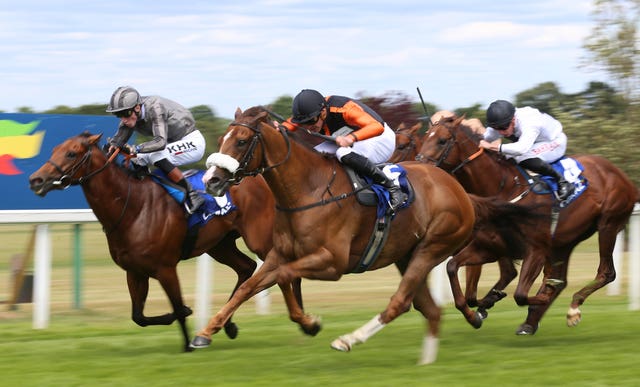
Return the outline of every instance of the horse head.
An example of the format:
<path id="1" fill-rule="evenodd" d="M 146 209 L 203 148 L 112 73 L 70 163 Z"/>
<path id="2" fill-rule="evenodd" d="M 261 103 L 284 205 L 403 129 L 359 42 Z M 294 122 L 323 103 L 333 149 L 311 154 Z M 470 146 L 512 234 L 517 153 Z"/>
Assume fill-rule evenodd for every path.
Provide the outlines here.
<path id="1" fill-rule="evenodd" d="M 396 137 L 396 147 L 393 154 L 389 159 L 389 162 L 395 163 L 403 161 L 413 161 L 417 153 L 421 146 L 422 140 L 419 130 L 423 127 L 420 122 L 408 128 L 404 123 L 401 123 L 395 131 Z"/>
<path id="2" fill-rule="evenodd" d="M 465 157 L 464 150 L 460 148 L 463 143 L 470 143 L 477 151 L 477 144 L 479 139 L 468 137 L 472 132 L 461 130 L 464 117 L 449 116 L 447 117 L 440 117 L 437 121 L 433 122 L 423 139 L 422 145 L 415 159 L 422 162 L 430 163 L 451 172 L 460 164 Z"/>
<path id="3" fill-rule="evenodd" d="M 98 149 L 97 144 L 102 134 L 91 135 L 88 131 L 76 136 L 68 139 L 54 148 L 51 156 L 48 161 L 29 177 L 30 188 L 35 194 L 44 197 L 50 190 L 60 190 L 65 189 L 72 185 L 76 185 L 81 183 L 93 174 L 90 167 L 94 148 Z M 104 159 L 104 154 L 99 150 L 98 154 Z"/>
<path id="4" fill-rule="evenodd" d="M 220 196 L 233 184 L 238 184 L 245 176 L 254 176 L 263 172 L 266 164 L 261 146 L 262 124 L 274 128 L 269 121 L 269 113 L 260 107 L 252 107 L 244 112 L 238 108 L 235 113 L 234 121 L 230 123 L 226 132 L 219 140 L 219 151 L 210 155 L 206 162 L 207 171 L 202 179 L 208 192 L 215 196 Z"/>

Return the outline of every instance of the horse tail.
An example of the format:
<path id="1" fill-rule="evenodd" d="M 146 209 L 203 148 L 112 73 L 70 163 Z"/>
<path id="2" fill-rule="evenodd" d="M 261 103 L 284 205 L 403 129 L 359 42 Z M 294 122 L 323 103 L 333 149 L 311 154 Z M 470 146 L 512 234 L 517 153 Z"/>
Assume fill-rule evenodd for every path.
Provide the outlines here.
<path id="1" fill-rule="evenodd" d="M 474 226 L 474 238 L 482 235 L 484 240 L 499 238 L 507 251 L 512 258 L 519 259 L 525 255 L 529 245 L 533 243 L 550 243 L 550 238 L 532 238 L 533 235 L 539 235 L 541 229 L 545 228 L 550 231 L 550 225 L 551 219 L 548 211 L 542 211 L 543 204 L 524 205 L 512 203 L 496 197 L 482 197 L 470 194 L 476 216 L 476 222 Z"/>

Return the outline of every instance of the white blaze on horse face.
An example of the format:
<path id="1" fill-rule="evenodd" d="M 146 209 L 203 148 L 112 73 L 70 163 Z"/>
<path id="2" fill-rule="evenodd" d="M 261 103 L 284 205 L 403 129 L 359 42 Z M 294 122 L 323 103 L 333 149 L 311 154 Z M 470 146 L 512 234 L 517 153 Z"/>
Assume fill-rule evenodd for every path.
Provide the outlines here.
<path id="1" fill-rule="evenodd" d="M 434 136 L 435 134 L 435 132 L 434 131 L 430 131 L 427 136 L 428 138 L 429 136 L 429 138 Z"/>

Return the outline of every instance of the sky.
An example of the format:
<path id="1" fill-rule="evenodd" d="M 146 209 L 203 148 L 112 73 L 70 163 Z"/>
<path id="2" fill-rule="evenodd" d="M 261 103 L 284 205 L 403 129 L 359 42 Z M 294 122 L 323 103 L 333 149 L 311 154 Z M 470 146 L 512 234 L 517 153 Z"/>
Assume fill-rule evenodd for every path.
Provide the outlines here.
<path id="1" fill-rule="evenodd" d="M 107 103 L 113 91 L 120 85 L 134 86 L 143 95 L 161 95 L 187 106 L 209 105 L 219 117 L 232 117 L 236 109 L 271 103 L 283 95 L 295 96 L 302 88 L 313 88 L 325 95 L 380 96 L 389 92 L 401 92 L 418 102 L 418 87 L 425 101 L 448 110 L 480 104 L 484 109 L 494 99 L 512 99 L 518 93 L 544 82 L 555 82 L 563 93 L 583 92 L 591 81 L 607 81 L 602 74 L 579 67 L 587 53 L 581 46 L 595 23 L 590 16 L 593 0 L 449 0 L 348 1 L 268 0 L 216 1 L 210 0 L 168 1 L 0 0 L 0 77 L 0 111 L 15 112 L 22 106 L 42 111 L 61 105 L 73 107 L 96 103 Z"/>

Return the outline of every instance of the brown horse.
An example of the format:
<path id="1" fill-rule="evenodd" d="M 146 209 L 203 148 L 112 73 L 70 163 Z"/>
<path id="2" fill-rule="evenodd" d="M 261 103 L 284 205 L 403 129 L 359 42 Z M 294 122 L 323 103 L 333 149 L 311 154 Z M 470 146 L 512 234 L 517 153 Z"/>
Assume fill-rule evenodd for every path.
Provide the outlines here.
<path id="1" fill-rule="evenodd" d="M 418 123 L 410 127 L 405 126 L 402 122 L 395 131 L 396 135 L 396 146 L 394 152 L 387 162 L 398 163 L 404 161 L 415 161 L 415 156 L 417 155 L 422 143 L 422 134 L 419 132 L 422 127 L 422 123 Z"/>
<path id="2" fill-rule="evenodd" d="M 486 217 L 504 213 L 499 206 L 511 204 L 478 198 L 471 199 L 464 190 L 450 175 L 438 168 L 417 162 L 402 163 L 415 192 L 412 204 L 398 212 L 390 225 L 389 233 L 379 255 L 362 270 L 360 265 L 376 222 L 376 208 L 361 205 L 356 198 L 349 177 L 336 159 L 319 153 L 295 139 L 297 132 L 290 134 L 283 128 L 276 129 L 262 107 L 253 107 L 244 112 L 238 110 L 224 137 L 219 153 L 210 156 L 207 189 L 215 195 L 246 176 L 262 174 L 275 196 L 277 209 L 274 230 L 274 246 L 261 267 L 248 281 L 241 285 L 228 302 L 197 335 L 191 343 L 196 347 L 205 347 L 211 344 L 211 335 L 217 333 L 237 308 L 250 297 L 275 284 L 287 284 L 300 277 L 323 280 L 337 281 L 345 274 L 356 271 L 375 270 L 394 263 L 403 278 L 385 310 L 360 328 L 333 341 L 331 345 L 335 350 L 350 351 L 355 344 L 362 343 L 400 315 L 408 311 L 412 304 L 429 322 L 419 364 L 431 363 L 436 357 L 441 311 L 432 298 L 426 283 L 428 272 L 460 248 L 469 240 L 477 213 Z"/>
<path id="3" fill-rule="evenodd" d="M 38 196 L 45 196 L 50 190 L 66 188 L 71 185 L 80 185 L 90 206 L 105 230 L 111 256 L 115 263 L 126 271 L 128 286 L 132 304 L 132 320 L 140 326 L 172 324 L 176 319 L 179 323 L 184 340 L 184 351 L 192 350 L 186 324 L 186 317 L 192 313 L 191 309 L 184 305 L 176 267 L 181 258 L 183 245 L 187 234 L 187 221 L 181 206 L 159 185 L 148 178 L 138 179 L 130 172 L 108 159 L 98 145 L 101 134 L 84 133 L 68 139 L 54 148 L 50 159 L 30 176 L 30 187 Z M 236 239 L 241 236 L 250 250 L 263 259 L 272 246 L 272 233 L 275 210 L 273 196 L 262 177 L 243 180 L 242 184 L 230 189 L 231 198 L 237 209 L 223 216 L 216 216 L 200 229 L 192 249 L 187 253 L 188 258 L 206 253 L 219 262 L 231 267 L 238 276 L 236 288 L 251 276 L 257 266 L 254 260 L 245 255 L 236 247 Z M 158 316 L 145 316 L 143 312 L 148 290 L 150 277 L 158 280 L 170 300 L 174 312 Z M 231 322 L 224 327 L 230 338 L 237 336 L 237 327 Z M 296 299 L 301 306 L 299 281 L 294 290 Z"/>
<path id="4" fill-rule="evenodd" d="M 514 297 L 518 305 L 529 305 L 527 320 L 517 329 L 516 334 L 534 334 L 543 315 L 567 284 L 567 272 L 570 255 L 577 244 L 598 232 L 600 262 L 595 278 L 574 294 L 567 315 L 567 326 L 575 326 L 581 321 L 580 307 L 589 295 L 614 280 L 616 275 L 612 255 L 617 235 L 627 224 L 635 203 L 640 199 L 638 190 L 626 175 L 609 161 L 599 156 L 582 155 L 573 157 L 584 166 L 583 175 L 588 182 L 588 188 L 574 201 L 559 212 L 559 218 L 550 225 L 549 219 L 545 219 L 528 235 L 532 251 L 524 257 L 519 281 Z M 493 152 L 482 151 L 477 145 L 482 137 L 461 123 L 463 118 L 449 118 L 441 121 L 432 127 L 425 136 L 419 158 L 442 168 L 453 174 L 468 192 L 484 196 L 497 196 L 522 203 L 536 203 L 547 208 L 547 213 L 552 215 L 552 208 L 556 208 L 552 194 L 536 194 L 525 180 L 514 162 Z M 485 256 L 472 256 L 468 251 L 450 262 L 448 269 L 454 287 L 455 272 L 460 265 L 486 263 L 492 260 Z M 535 297 L 528 297 L 529 289 L 544 266 L 544 280 Z M 456 306 L 462 309 L 472 325 L 477 326 L 477 319 L 469 319 L 469 311 L 462 304 L 461 294 L 457 294 Z M 503 278 L 490 293 L 499 294 L 512 278 Z"/>

